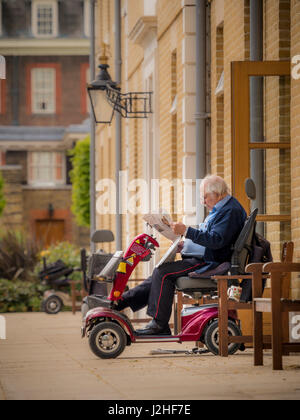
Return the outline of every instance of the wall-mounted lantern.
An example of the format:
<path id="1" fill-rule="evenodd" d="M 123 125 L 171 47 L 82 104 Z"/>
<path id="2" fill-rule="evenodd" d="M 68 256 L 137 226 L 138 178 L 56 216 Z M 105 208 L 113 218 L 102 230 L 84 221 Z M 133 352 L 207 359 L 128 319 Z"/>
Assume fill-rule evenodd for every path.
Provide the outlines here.
<path id="1" fill-rule="evenodd" d="M 153 92 L 137 92 L 121 93 L 119 88 L 117 86 L 116 82 L 112 81 L 107 69 L 110 66 L 106 64 L 99 64 L 100 71 L 95 80 L 87 85 L 87 89 L 91 104 L 93 115 L 96 123 L 111 123 L 113 117 L 114 111 L 119 112 L 123 118 L 147 118 L 148 114 L 152 112 L 151 96 Z"/>

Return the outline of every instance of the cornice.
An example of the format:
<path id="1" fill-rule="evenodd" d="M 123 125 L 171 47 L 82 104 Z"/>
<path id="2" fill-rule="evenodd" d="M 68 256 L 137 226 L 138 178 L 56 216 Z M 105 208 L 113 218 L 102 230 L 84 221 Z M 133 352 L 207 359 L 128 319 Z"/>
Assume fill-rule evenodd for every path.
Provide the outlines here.
<path id="1" fill-rule="evenodd" d="M 90 39 L 81 39 L 69 38 L 71 39 L 57 38 L 53 39 L 21 38 L 0 38 L 0 51 L 3 56 L 17 55 L 21 56 L 32 55 L 38 56 L 39 55 L 61 55 L 65 56 L 76 55 L 89 55 L 90 49 Z"/>
<path id="2" fill-rule="evenodd" d="M 156 35 L 157 27 L 157 16 L 141 16 L 137 21 L 134 26 L 129 35 L 129 39 L 134 43 L 139 45 L 144 46 L 150 35 L 152 38 Z"/>

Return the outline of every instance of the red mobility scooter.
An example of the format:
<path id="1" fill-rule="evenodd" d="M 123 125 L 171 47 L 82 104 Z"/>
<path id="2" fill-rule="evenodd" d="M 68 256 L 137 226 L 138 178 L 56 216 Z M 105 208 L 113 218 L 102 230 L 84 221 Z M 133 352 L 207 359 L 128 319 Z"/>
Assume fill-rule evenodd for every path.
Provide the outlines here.
<path id="1" fill-rule="evenodd" d="M 118 357 L 124 350 L 126 346 L 136 343 L 157 342 L 175 342 L 179 343 L 200 341 L 204 343 L 209 351 L 218 355 L 218 303 L 209 304 L 184 308 L 181 313 L 181 331 L 174 335 L 139 336 L 129 319 L 125 314 L 115 309 L 116 302 L 121 298 L 131 274 L 140 261 L 148 261 L 151 257 L 152 253 L 159 245 L 155 238 L 146 234 L 141 234 L 132 241 L 124 255 L 121 250 L 115 253 L 97 277 L 98 281 L 113 282 L 109 297 L 92 295 L 93 307 L 85 313 L 83 318 L 82 337 L 88 336 L 90 348 L 96 356 L 106 359 Z M 229 271 L 233 274 L 242 274 L 250 253 L 252 240 L 255 229 L 255 221 L 257 210 L 255 209 L 248 218 L 233 248 L 232 258 L 225 271 L 218 274 L 224 274 Z M 193 279 L 189 277 L 180 277 L 176 282 L 176 288 L 190 295 L 197 293 L 197 297 L 206 294 L 211 296 L 217 292 L 217 282 L 210 278 Z M 242 335 L 236 310 L 229 310 L 228 333 L 234 336 Z M 239 343 L 230 343 L 228 349 L 230 355 L 245 347 Z M 176 245 L 175 242 L 163 257 L 164 262 L 174 251 Z"/>

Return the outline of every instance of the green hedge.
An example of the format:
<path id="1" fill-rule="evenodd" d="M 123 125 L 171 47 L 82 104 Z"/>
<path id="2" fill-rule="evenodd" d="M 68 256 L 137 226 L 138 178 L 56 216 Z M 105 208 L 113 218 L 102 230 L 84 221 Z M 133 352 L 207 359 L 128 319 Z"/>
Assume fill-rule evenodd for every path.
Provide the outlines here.
<path id="1" fill-rule="evenodd" d="M 70 176 L 72 184 L 72 204 L 71 209 L 79 226 L 83 226 L 90 227 L 90 139 L 88 137 L 77 142 L 75 147 L 69 153 L 73 168 L 70 172 Z"/>
<path id="2" fill-rule="evenodd" d="M 35 312 L 40 311 L 41 303 L 44 291 L 46 290 L 46 287 L 40 284 L 36 283 L 20 281 L 12 281 L 5 279 L 0 279 L 0 313 L 11 312 L 22 312 L 33 311 Z"/>

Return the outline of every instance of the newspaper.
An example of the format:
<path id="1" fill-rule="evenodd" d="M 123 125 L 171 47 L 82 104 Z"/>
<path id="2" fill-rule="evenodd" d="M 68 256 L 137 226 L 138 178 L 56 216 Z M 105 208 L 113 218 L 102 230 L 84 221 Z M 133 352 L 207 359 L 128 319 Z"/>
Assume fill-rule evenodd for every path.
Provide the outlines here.
<path id="1" fill-rule="evenodd" d="M 181 237 L 178 237 L 170 247 L 160 260 L 156 265 L 155 267 L 157 268 L 161 266 L 162 264 L 175 261 L 175 258 L 178 251 L 178 246 L 181 240 Z"/>
<path id="2" fill-rule="evenodd" d="M 181 236 L 179 235 L 175 235 L 170 226 L 170 224 L 172 221 L 169 215 L 164 213 L 160 213 L 158 214 L 148 214 L 144 215 L 143 220 L 144 220 L 152 227 L 165 237 L 173 242 L 174 242 Z"/>

